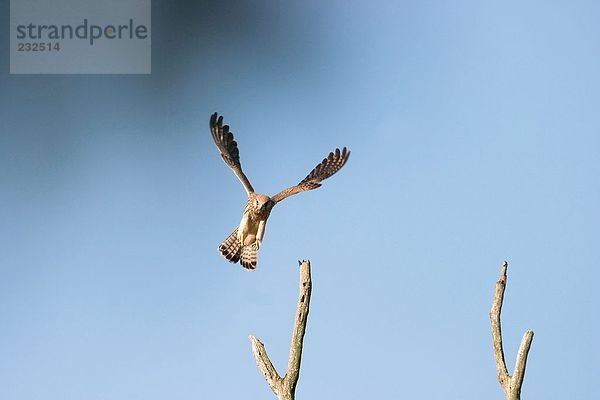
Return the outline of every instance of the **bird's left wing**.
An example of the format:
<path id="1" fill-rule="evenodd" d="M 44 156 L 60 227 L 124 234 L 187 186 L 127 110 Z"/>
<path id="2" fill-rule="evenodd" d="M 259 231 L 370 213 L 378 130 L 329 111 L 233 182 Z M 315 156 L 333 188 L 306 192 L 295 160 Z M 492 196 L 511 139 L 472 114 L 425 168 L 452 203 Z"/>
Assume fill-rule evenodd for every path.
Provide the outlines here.
<path id="1" fill-rule="evenodd" d="M 209 124 L 211 133 L 214 141 L 224 161 L 236 175 L 243 185 L 248 195 L 255 192 L 245 174 L 244 173 L 241 166 L 238 147 L 233 135 L 230 131 L 228 125 L 223 125 L 223 117 L 215 113 L 211 115 Z"/>
<path id="2" fill-rule="evenodd" d="M 270 198 L 276 203 L 290 196 L 300 192 L 315 189 L 321 186 L 320 182 L 332 176 L 344 166 L 350 155 L 350 151 L 344 147 L 341 151 L 337 148 L 332 152 L 307 175 L 299 184 L 287 188 Z"/>

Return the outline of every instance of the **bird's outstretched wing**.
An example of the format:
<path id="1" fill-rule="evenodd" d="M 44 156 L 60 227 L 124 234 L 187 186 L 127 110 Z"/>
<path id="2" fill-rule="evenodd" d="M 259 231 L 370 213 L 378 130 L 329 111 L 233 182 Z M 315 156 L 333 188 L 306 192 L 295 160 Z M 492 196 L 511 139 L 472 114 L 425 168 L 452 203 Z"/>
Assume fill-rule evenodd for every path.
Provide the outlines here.
<path id="1" fill-rule="evenodd" d="M 321 186 L 320 182 L 332 176 L 344 166 L 350 156 L 350 152 L 345 147 L 341 150 L 336 148 L 334 152 L 330 152 L 328 156 L 309 173 L 299 184 L 285 189 L 272 197 L 271 199 L 276 203 L 290 196 L 300 192 L 315 189 Z"/>
<path id="2" fill-rule="evenodd" d="M 209 126 L 214 141 L 224 161 L 236 175 L 243 185 L 248 195 L 254 192 L 254 190 L 245 174 L 242 170 L 237 144 L 230 130 L 228 125 L 223 125 L 223 117 L 219 116 L 216 112 L 211 115 Z"/>

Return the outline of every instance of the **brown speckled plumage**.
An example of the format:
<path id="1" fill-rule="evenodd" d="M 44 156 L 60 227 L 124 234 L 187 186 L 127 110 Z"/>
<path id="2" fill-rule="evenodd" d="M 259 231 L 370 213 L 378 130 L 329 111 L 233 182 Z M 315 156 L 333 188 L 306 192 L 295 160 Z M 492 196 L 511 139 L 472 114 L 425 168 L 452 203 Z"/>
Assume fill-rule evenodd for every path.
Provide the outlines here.
<path id="1" fill-rule="evenodd" d="M 215 113 L 211 115 L 209 126 L 214 141 L 225 163 L 231 168 L 242 184 L 248 195 L 248 200 L 244 209 L 241 222 L 219 247 L 221 254 L 228 260 L 234 263 L 238 262 L 248 270 L 254 270 L 257 265 L 257 254 L 264 235 L 265 225 L 272 209 L 277 203 L 286 198 L 299 192 L 316 189 L 321 186 L 320 182 L 332 176 L 344 166 L 351 154 L 345 147 L 341 150 L 337 149 L 331 153 L 320 163 L 298 184 L 287 188 L 271 197 L 256 193 L 242 170 L 237 143 L 229 129 L 229 125 L 223 125 L 223 118 Z"/>

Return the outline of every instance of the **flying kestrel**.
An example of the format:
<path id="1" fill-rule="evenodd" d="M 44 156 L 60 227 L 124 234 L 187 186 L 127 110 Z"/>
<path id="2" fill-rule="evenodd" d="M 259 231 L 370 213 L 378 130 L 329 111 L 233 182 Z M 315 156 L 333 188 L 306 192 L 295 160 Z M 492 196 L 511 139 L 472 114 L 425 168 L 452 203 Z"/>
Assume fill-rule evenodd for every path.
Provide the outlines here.
<path id="1" fill-rule="evenodd" d="M 287 188 L 272 197 L 256 193 L 242 170 L 237 144 L 227 125 L 223 125 L 223 117 L 215 113 L 211 115 L 209 126 L 214 141 L 223 159 L 241 182 L 247 192 L 248 198 L 240 224 L 233 231 L 219 246 L 219 250 L 226 259 L 233 263 L 239 262 L 245 269 L 254 270 L 257 265 L 257 254 L 264 235 L 265 225 L 272 209 L 277 203 L 290 196 L 303 191 L 312 190 L 321 186 L 320 182 L 332 176 L 344 166 L 351 153 L 344 147 L 341 151 L 337 148 L 332 152 L 320 163 L 298 184 Z"/>

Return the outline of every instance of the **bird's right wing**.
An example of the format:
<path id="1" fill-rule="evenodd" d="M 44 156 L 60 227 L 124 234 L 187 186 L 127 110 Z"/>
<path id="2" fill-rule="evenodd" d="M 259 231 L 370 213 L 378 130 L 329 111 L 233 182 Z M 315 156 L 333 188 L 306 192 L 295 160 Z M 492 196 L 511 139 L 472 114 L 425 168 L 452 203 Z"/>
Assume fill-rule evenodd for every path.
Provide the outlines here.
<path id="1" fill-rule="evenodd" d="M 237 144 L 231 132 L 230 133 L 228 125 L 223 125 L 223 117 L 215 113 L 211 115 L 209 126 L 214 141 L 224 161 L 236 175 L 243 185 L 248 195 L 255 192 L 248 179 L 242 170 Z"/>
<path id="2" fill-rule="evenodd" d="M 344 166 L 350 155 L 350 151 L 344 147 L 341 151 L 337 148 L 332 152 L 307 175 L 299 184 L 287 188 L 270 198 L 276 203 L 288 197 L 303 191 L 312 190 L 321 186 L 320 182 L 332 176 Z"/>

